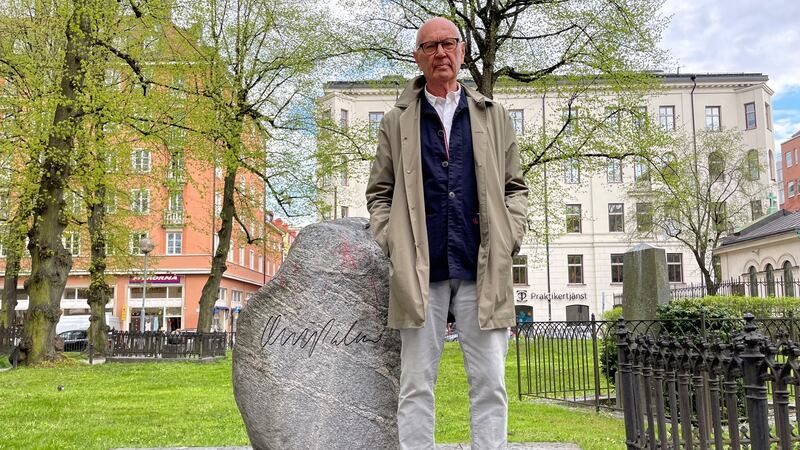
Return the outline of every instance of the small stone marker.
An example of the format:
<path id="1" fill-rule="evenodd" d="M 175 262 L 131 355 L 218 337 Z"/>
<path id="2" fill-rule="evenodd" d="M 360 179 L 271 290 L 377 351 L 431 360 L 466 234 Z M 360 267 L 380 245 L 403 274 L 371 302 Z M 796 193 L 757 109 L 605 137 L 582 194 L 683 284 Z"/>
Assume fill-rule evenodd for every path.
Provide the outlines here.
<path id="1" fill-rule="evenodd" d="M 396 413 L 399 384 L 399 332 L 386 328 L 388 307 L 388 262 L 366 227 L 366 219 L 343 219 L 306 226 L 299 235 L 276 277 L 257 293 L 241 312 L 237 326 L 237 338 L 233 356 L 233 384 L 235 397 L 254 449 L 281 450 L 323 449 L 327 450 L 394 449 L 398 446 Z"/>
<path id="2" fill-rule="evenodd" d="M 666 263 L 666 254 L 664 249 L 654 247 L 648 244 L 639 244 L 624 254 L 623 259 L 623 314 L 626 320 L 656 320 L 658 306 L 669 302 L 669 287 Z"/>

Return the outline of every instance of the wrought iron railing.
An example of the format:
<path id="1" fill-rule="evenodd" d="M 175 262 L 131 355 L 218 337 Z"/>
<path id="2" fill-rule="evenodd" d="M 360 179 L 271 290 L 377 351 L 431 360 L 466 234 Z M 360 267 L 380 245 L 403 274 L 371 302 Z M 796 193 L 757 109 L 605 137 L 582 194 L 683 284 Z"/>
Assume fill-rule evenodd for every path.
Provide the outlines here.
<path id="1" fill-rule="evenodd" d="M 800 346 L 797 339 L 800 322 L 793 319 L 756 319 L 748 313 L 742 321 L 712 321 L 705 324 L 705 333 L 677 333 L 670 323 L 657 321 L 628 323 L 621 319 L 616 325 L 620 387 L 625 420 L 627 449 L 740 449 L 763 450 L 774 448 L 785 450 L 796 448 L 800 438 L 795 431 L 800 423 L 800 359 Z"/>
<path id="2" fill-rule="evenodd" d="M 769 297 L 800 297 L 800 280 L 795 280 L 791 278 L 775 277 L 767 279 L 760 278 L 752 280 L 748 277 L 740 277 L 722 281 L 711 288 L 706 283 L 692 284 L 685 286 L 670 288 L 670 295 L 672 299 L 685 298 L 697 298 L 712 295 L 729 296 L 734 295 L 764 298 Z"/>
<path id="3" fill-rule="evenodd" d="M 192 332 L 178 333 L 150 332 L 135 332 L 113 331 L 110 336 L 110 357 L 164 358 L 202 358 L 220 356 L 225 356 L 228 337 L 225 333 L 196 333 Z"/>

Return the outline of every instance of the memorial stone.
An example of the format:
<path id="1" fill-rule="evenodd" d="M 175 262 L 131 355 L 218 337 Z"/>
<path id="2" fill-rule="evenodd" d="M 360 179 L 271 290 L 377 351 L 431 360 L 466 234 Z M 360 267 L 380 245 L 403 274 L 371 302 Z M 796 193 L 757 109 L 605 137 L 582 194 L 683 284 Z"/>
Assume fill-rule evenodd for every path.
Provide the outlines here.
<path id="1" fill-rule="evenodd" d="M 368 230 L 366 220 L 352 218 L 311 225 L 302 230 L 276 276 L 250 300 L 240 314 L 237 326 L 237 339 L 233 354 L 233 383 L 235 398 L 254 449 L 279 450 L 323 449 L 328 450 L 393 449 L 398 447 L 396 412 L 399 383 L 400 333 L 386 327 L 388 307 L 388 262 Z"/>
<path id="2" fill-rule="evenodd" d="M 664 249 L 654 247 L 648 244 L 639 244 L 624 254 L 623 259 L 623 314 L 626 320 L 656 320 L 658 306 L 669 302 L 669 287 L 666 264 L 666 255 Z"/>

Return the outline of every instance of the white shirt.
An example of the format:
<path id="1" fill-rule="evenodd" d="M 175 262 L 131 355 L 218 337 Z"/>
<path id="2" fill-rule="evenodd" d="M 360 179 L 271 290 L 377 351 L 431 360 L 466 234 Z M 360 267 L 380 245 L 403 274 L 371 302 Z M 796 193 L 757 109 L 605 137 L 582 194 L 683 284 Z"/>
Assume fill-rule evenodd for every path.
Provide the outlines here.
<path id="1" fill-rule="evenodd" d="M 428 91 L 426 86 L 424 90 L 425 95 L 430 104 L 434 107 L 444 127 L 445 134 L 444 138 L 446 151 L 449 157 L 449 137 L 451 132 L 453 119 L 455 111 L 459 103 L 461 94 L 461 87 L 458 83 L 457 91 L 448 92 L 444 98 L 435 96 Z"/>

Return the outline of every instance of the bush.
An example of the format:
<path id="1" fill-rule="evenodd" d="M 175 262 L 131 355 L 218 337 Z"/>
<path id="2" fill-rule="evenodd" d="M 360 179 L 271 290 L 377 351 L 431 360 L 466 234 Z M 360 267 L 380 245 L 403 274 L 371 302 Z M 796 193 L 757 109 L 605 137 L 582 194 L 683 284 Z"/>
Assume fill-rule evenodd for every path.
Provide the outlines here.
<path id="1" fill-rule="evenodd" d="M 601 373 L 604 375 L 610 385 L 615 385 L 615 377 L 617 370 L 617 363 L 618 353 L 614 333 L 616 330 L 616 322 L 622 315 L 622 307 L 616 307 L 611 310 L 604 312 L 600 320 L 612 322 L 604 328 L 605 332 L 600 343 L 599 361 Z"/>

